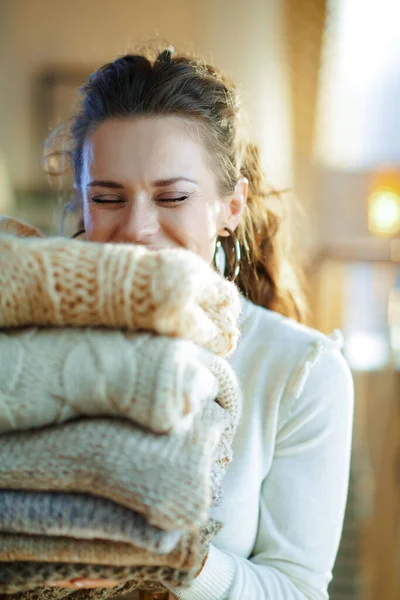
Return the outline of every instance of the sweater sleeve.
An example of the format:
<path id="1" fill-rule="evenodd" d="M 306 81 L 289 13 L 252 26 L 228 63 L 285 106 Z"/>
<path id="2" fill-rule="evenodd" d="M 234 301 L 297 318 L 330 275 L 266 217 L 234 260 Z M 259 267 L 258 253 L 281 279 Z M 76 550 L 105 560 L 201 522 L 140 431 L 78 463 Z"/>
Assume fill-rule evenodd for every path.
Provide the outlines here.
<path id="1" fill-rule="evenodd" d="M 311 364 L 306 362 L 297 377 L 297 385 L 289 385 L 282 399 L 272 465 L 261 486 L 258 531 L 252 554 L 247 560 L 211 545 L 208 558 L 200 574 L 188 588 L 168 588 L 181 600 L 242 600 L 253 598 L 260 600 L 323 600 L 329 597 L 327 591 L 341 536 L 348 488 L 354 403 L 354 390 L 351 372 L 338 347 L 327 343 L 325 351 L 319 352 Z"/>

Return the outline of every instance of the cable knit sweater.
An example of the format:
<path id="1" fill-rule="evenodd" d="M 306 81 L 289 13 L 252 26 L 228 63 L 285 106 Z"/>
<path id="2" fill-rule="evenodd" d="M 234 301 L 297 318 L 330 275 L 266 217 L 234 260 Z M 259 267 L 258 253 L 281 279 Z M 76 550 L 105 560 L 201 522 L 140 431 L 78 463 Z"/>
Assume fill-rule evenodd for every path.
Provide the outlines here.
<path id="1" fill-rule="evenodd" d="M 75 417 L 108 415 L 124 417 L 157 433 L 176 432 L 189 429 L 195 416 L 207 402 L 217 398 L 220 405 L 230 411 L 236 426 L 240 409 L 236 379 L 226 360 L 214 355 L 190 341 L 151 334 L 91 328 L 71 328 L 57 329 L 21 328 L 0 333 L 0 433 L 60 423 Z"/>

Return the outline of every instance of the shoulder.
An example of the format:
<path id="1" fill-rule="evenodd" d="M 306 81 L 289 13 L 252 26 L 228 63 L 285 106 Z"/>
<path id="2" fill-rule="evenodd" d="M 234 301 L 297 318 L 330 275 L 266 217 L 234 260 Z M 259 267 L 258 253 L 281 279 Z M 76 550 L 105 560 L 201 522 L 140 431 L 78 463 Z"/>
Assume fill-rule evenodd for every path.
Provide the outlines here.
<path id="1" fill-rule="evenodd" d="M 300 396 L 324 396 L 326 403 L 334 396 L 346 397 L 343 401 L 351 404 L 353 393 L 353 381 L 350 369 L 342 353 L 343 339 L 341 332 L 337 329 L 328 336 L 311 327 L 299 323 L 294 320 L 254 304 L 241 295 L 242 311 L 240 317 L 241 338 L 234 359 L 237 366 L 256 379 L 270 397 L 275 391 L 279 396 L 279 403 L 282 409 L 282 403 L 287 406 L 299 400 Z"/>
<path id="2" fill-rule="evenodd" d="M 275 356 L 284 355 L 286 359 L 304 356 L 304 353 L 312 348 L 318 349 L 325 348 L 335 348 L 341 350 L 343 346 L 343 337 L 340 330 L 336 329 L 331 334 L 327 335 L 309 326 L 299 323 L 293 319 L 284 316 L 278 313 L 256 305 L 241 295 L 241 311 L 239 324 L 241 332 L 241 341 L 244 346 L 256 345 L 258 349 L 263 348 L 265 355 L 271 354 Z"/>

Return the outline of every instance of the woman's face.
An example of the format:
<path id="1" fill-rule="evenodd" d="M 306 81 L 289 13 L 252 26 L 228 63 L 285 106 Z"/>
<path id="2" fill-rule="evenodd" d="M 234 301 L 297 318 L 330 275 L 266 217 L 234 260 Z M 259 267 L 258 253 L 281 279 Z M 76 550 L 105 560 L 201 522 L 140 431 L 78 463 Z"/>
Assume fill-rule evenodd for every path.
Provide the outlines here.
<path id="1" fill-rule="evenodd" d="M 221 197 L 218 193 L 216 176 L 208 161 L 203 145 L 191 135 L 185 121 L 179 117 L 167 116 L 146 118 L 111 120 L 104 122 L 88 135 L 83 148 L 81 186 L 84 222 L 87 241 L 142 244 L 152 249 L 173 248 L 183 246 L 193 251 L 211 263 L 214 254 L 217 235 L 226 235 L 223 226 L 235 229 L 242 215 L 247 195 L 247 178 L 238 179 L 235 190 L 228 196 Z"/>

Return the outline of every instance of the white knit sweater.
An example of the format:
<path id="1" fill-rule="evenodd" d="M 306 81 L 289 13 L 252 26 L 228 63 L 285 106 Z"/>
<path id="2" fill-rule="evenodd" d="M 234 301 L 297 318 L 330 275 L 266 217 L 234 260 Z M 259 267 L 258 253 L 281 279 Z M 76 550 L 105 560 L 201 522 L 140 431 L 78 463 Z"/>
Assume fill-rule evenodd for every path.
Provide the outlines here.
<path id="1" fill-rule="evenodd" d="M 181 600 L 320 600 L 328 598 L 328 588 L 341 535 L 348 485 L 353 415 L 353 382 L 350 370 L 340 351 L 340 331 L 329 337 L 242 299 L 241 339 L 230 361 L 239 377 L 244 395 L 243 417 L 233 444 L 234 457 L 223 482 L 224 497 L 220 506 L 212 509 L 211 515 L 225 524 L 213 541 L 204 568 L 189 588 L 168 588 Z"/>

